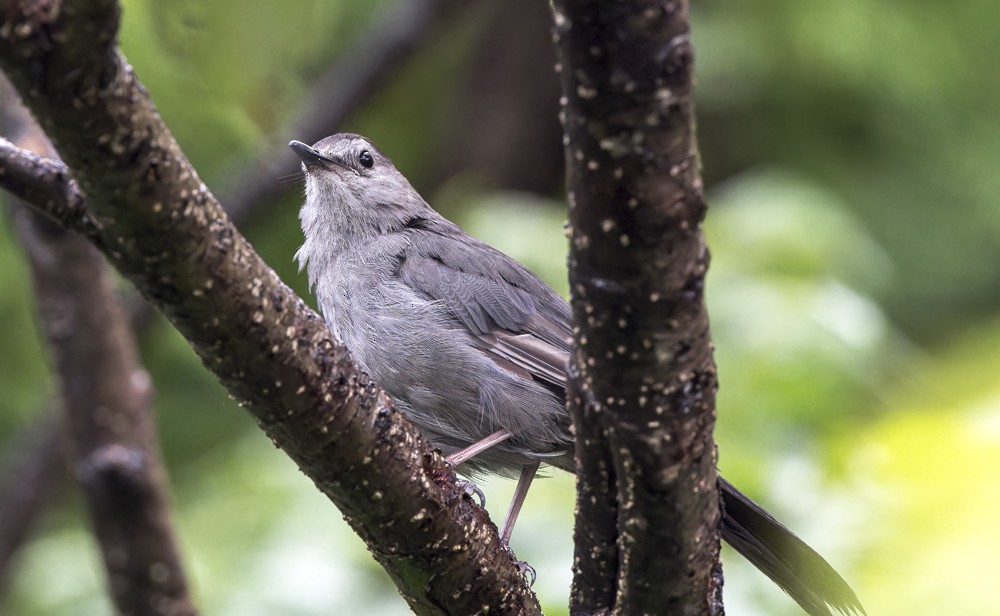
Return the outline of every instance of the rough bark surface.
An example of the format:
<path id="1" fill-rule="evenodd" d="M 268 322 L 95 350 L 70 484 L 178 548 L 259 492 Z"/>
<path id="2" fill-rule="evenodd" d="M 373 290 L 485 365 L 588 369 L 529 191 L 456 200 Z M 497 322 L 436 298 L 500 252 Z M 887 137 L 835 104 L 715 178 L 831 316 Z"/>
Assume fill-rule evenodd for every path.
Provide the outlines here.
<path id="1" fill-rule="evenodd" d="M 417 613 L 538 612 L 537 602 L 508 552 L 502 549 L 484 511 L 473 506 L 438 456 L 359 369 L 343 346 L 332 340 L 322 320 L 279 280 L 234 228 L 188 162 L 114 44 L 119 14 L 118 4 L 107 0 L 61 2 L 5 2 L 0 28 L 0 63 L 84 190 L 97 241 L 106 256 L 173 322 L 206 364 L 238 400 L 242 402 L 264 430 L 339 507 Z"/>
<path id="2" fill-rule="evenodd" d="M 720 517 L 713 436 L 717 380 L 702 293 L 709 255 L 699 226 L 706 211 L 693 133 L 692 60 L 687 2 L 662 0 L 556 0 L 554 38 L 559 54 L 571 233 L 570 278 L 578 349 L 574 359 L 575 390 L 570 402 L 577 434 L 578 504 L 572 609 L 575 613 L 646 613 L 717 614 L 722 612 L 718 525 Z"/>

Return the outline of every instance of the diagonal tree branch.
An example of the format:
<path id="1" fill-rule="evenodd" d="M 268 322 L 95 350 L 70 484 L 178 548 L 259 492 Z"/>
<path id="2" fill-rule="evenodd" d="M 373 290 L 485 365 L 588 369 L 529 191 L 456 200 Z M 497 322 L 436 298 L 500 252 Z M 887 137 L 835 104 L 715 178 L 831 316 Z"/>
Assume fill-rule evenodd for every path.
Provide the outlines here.
<path id="1" fill-rule="evenodd" d="M 0 26 L 0 63 L 59 150 L 85 192 L 103 253 L 181 330 L 199 356 L 269 435 L 341 510 L 417 613 L 474 613 L 488 606 L 493 611 L 537 613 L 537 602 L 507 551 L 500 548 L 495 529 L 455 484 L 455 478 L 417 432 L 358 369 L 343 346 L 331 339 L 321 319 L 284 285 L 237 232 L 190 165 L 113 43 L 120 10 L 113 1 L 64 1 L 56 12 L 49 4 L 7 1 Z"/>
<path id="2" fill-rule="evenodd" d="M 299 109 L 290 129 L 281 131 L 285 135 L 292 134 L 316 141 L 340 124 L 363 104 L 446 19 L 468 5 L 450 0 L 416 0 L 383 12 L 379 17 L 317 82 Z M 290 155 L 285 140 L 272 137 L 262 141 L 262 150 L 250 163 L 233 172 L 223 186 L 228 215 L 239 226 L 261 211 L 261 206 L 273 200 L 282 189 L 277 178 L 289 175 L 296 169 L 297 159 Z M 81 205 L 84 198 L 62 162 L 13 156 L 6 161 L 14 182 L 30 182 L 36 175 L 42 174 L 52 179 L 41 184 L 42 194 L 28 195 L 28 201 L 49 204 L 49 215 L 65 226 L 73 227 L 96 240 L 96 235 Z M 29 531 L 34 518 L 44 507 L 49 495 L 47 486 L 32 481 L 32 487 L 11 491 L 16 497 L 0 503 L 0 589 L 6 577 L 9 563 Z M 42 417 L 22 442 L 12 460 L 19 464 L 2 470 L 9 471 L 1 480 L 13 487 L 21 484 L 25 465 L 34 470 L 47 462 L 61 469 L 61 458 L 58 449 L 58 422 Z M 148 302 L 138 301 L 129 305 L 131 322 L 148 323 L 152 312 Z M 10 115 L 5 111 L 20 104 L 9 100 L 0 115 Z M 70 204 L 69 211 L 55 211 L 62 204 Z"/>
<path id="3" fill-rule="evenodd" d="M 402 10 L 386 10 L 357 41 L 315 85 L 300 108 L 291 129 L 282 131 L 316 141 L 360 107 L 440 24 L 447 16 L 468 5 L 444 0 L 421 0 L 406 3 Z M 237 225 L 260 210 L 260 205 L 273 200 L 280 188 L 277 178 L 294 172 L 298 160 L 289 154 L 285 139 L 271 138 L 263 141 L 262 150 L 249 164 L 242 166 L 223 185 L 224 203 L 229 203 L 228 214 Z M 44 193 L 25 196 L 32 202 L 49 204 L 49 214 L 62 224 L 97 239 L 80 205 L 84 198 L 63 164 L 15 156 L 7 159 L 7 167 L 13 176 L 10 181 L 31 184 L 35 175 L 42 174 L 52 179 L 37 185 Z M 42 507 L 43 485 L 15 491 L 20 498 L 7 499 L 0 507 L 0 585 L 6 577 L 7 565 L 28 531 L 35 512 Z M 58 441 L 58 423 L 45 417 L 26 436 L 14 458 L 19 462 L 37 461 L 31 469 L 48 460 L 59 462 Z M 130 320 L 148 322 L 149 305 L 141 301 L 132 306 Z M 20 466 L 15 466 L 5 478 L 11 486 L 16 486 L 23 474 Z M 70 204 L 69 211 L 54 211 L 59 204 Z M 5 103 L 0 115 L 10 115 L 5 112 L 14 105 Z"/>
<path id="4" fill-rule="evenodd" d="M 15 229 L 28 257 L 42 325 L 52 353 L 59 380 L 67 458 L 84 493 L 94 531 L 103 555 L 111 597 L 118 613 L 181 616 L 195 614 L 170 520 L 167 480 L 152 419 L 150 378 L 138 361 L 136 345 L 105 260 L 86 239 L 25 208 L 18 208 L 14 215 Z M 6 107 L 7 125 L 20 143 L 52 155 L 52 147 L 21 105 L 12 102 Z"/>
<path id="5" fill-rule="evenodd" d="M 688 8 L 685 0 L 631 0 L 613 3 L 596 0 L 555 0 L 555 38 L 560 60 L 571 232 L 570 277 L 577 331 L 572 409 L 576 431 L 579 483 L 573 611 L 580 612 L 721 614 L 720 511 L 712 433 L 715 417 L 716 374 L 702 289 L 709 256 L 700 228 L 706 210 L 694 138 Z"/>
<path id="6" fill-rule="evenodd" d="M 286 190 L 277 179 L 299 172 L 299 161 L 287 148 L 288 134 L 308 143 L 313 143 L 332 133 L 385 83 L 387 76 L 401 67 L 419 44 L 428 38 L 448 18 L 453 19 L 472 3 L 459 0 L 408 0 L 386 8 L 369 30 L 357 38 L 358 42 L 344 53 L 330 70 L 321 76 L 300 107 L 293 122 L 282 133 L 283 137 L 266 140 L 264 149 L 229 179 L 220 191 L 220 202 L 226 204 L 227 211 L 234 220 L 240 220 L 260 203 L 271 202 Z"/>

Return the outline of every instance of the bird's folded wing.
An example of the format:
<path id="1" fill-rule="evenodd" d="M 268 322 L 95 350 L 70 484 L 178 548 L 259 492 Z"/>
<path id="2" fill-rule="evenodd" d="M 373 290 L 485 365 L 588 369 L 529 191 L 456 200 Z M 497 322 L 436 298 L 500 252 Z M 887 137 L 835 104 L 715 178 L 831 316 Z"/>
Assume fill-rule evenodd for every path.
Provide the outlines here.
<path id="1" fill-rule="evenodd" d="M 440 254 L 410 251 L 402 256 L 399 269 L 400 278 L 414 289 L 441 303 L 456 320 L 477 340 L 484 352 L 505 369 L 516 371 L 547 384 L 553 390 L 565 389 L 567 363 L 571 342 L 568 306 L 539 279 L 509 257 L 491 249 L 489 257 L 496 260 L 493 268 L 484 268 L 481 260 L 462 259 L 449 238 L 442 238 Z M 545 289 L 542 302 L 535 300 L 538 296 L 521 287 L 525 283 Z M 444 261 L 448 256 L 458 263 L 454 267 Z"/>
<path id="2" fill-rule="evenodd" d="M 484 340 L 489 344 L 489 352 L 508 361 L 512 364 L 527 371 L 535 380 L 541 380 L 560 390 L 565 390 L 567 375 L 568 350 L 553 345 L 534 334 L 512 334 L 504 332 L 497 332 L 489 339 Z"/>

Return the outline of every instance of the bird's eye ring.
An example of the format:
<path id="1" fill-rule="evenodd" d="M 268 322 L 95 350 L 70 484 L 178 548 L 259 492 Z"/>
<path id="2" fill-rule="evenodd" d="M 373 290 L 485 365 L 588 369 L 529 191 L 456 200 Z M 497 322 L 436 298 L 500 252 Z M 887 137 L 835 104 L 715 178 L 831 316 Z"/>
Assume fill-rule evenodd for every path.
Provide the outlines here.
<path id="1" fill-rule="evenodd" d="M 358 160 L 360 164 L 364 167 L 369 169 L 373 167 L 374 163 L 373 155 L 367 150 L 362 150 L 358 156 Z"/>

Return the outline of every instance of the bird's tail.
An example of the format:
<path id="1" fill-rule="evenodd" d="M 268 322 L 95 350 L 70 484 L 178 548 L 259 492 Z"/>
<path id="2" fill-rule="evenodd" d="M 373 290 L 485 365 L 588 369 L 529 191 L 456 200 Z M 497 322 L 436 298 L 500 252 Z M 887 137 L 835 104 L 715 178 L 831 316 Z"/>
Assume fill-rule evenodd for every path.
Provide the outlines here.
<path id="1" fill-rule="evenodd" d="M 723 502 L 722 538 L 786 592 L 811 616 L 833 616 L 831 609 L 848 616 L 866 614 L 856 595 L 847 583 L 826 560 L 767 512 L 722 477 L 719 478 Z"/>

